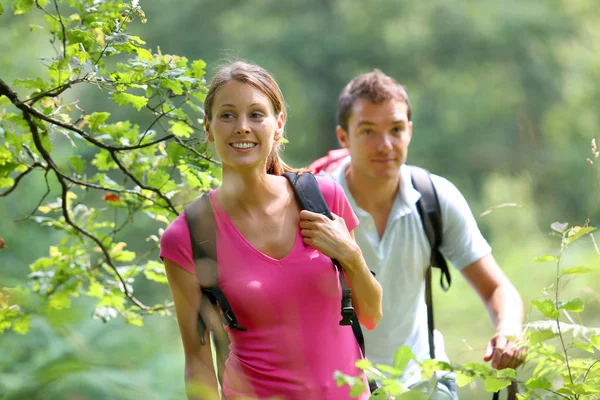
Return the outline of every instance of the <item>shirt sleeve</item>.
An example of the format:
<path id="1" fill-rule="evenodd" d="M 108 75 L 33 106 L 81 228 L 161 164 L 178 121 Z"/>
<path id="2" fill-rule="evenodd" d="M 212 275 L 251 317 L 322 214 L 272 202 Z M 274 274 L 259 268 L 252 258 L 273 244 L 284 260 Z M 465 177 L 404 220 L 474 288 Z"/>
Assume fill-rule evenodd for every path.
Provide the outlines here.
<path id="1" fill-rule="evenodd" d="M 358 218 L 354 212 L 346 196 L 342 187 L 338 183 L 328 176 L 317 176 L 317 180 L 319 184 L 322 193 L 329 207 L 331 212 L 343 218 L 349 231 L 352 232 L 359 224 Z"/>
<path id="2" fill-rule="evenodd" d="M 195 269 L 190 235 L 184 213 L 182 212 L 163 233 L 160 239 L 160 249 L 159 256 L 162 260 L 167 259 L 173 262 L 192 274 L 195 274 Z"/>
<path id="3" fill-rule="evenodd" d="M 435 186 L 441 209 L 443 230 L 441 251 L 452 263 L 457 269 L 461 269 L 469 265 L 485 256 L 491 252 L 491 247 L 481 233 L 478 227 L 475 219 L 467 202 L 461 193 L 452 183 L 445 179 L 436 175 L 432 175 L 432 180 Z"/>

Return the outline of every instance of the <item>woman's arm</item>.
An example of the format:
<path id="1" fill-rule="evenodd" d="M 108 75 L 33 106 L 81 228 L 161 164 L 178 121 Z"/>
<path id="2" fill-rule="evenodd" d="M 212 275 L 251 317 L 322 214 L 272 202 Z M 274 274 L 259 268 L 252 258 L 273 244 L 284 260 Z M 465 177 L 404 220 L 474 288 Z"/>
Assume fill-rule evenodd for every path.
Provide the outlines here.
<path id="1" fill-rule="evenodd" d="M 346 258 L 342 259 L 338 259 L 344 270 L 348 285 L 352 290 L 352 302 L 360 322 L 364 326 L 371 331 L 375 328 L 382 317 L 382 290 L 381 286 L 371 273 L 365 261 L 359 246 L 354 242 L 356 249 L 348 252 Z M 354 241 L 354 233 L 350 232 L 351 237 Z"/>
<path id="2" fill-rule="evenodd" d="M 185 359 L 185 376 L 186 392 L 189 400 L 196 399 L 219 399 L 217 380 L 214 369 L 210 340 L 209 329 L 206 330 L 204 340 L 207 345 L 202 345 L 197 323 L 201 301 L 207 301 L 202 295 L 196 278 L 177 264 L 165 258 L 164 262 L 169 285 L 174 300 L 176 315 L 183 344 Z"/>
<path id="3" fill-rule="evenodd" d="M 370 330 L 374 329 L 382 317 L 382 287 L 373 276 L 367 266 L 360 249 L 354 238 L 353 233 L 348 231 L 343 218 L 333 214 L 333 221 L 323 215 L 304 210 L 301 213 L 300 228 L 304 243 L 311 246 L 331 258 L 337 259 L 343 267 L 347 278 L 348 284 L 352 289 L 352 299 L 355 310 L 361 324 Z"/>

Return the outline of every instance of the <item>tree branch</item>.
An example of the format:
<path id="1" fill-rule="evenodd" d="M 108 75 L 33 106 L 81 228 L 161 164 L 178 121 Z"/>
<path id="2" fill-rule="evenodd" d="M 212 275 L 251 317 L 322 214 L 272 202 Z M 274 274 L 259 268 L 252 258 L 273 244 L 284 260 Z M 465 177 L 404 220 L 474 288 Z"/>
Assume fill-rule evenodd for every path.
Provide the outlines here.
<path id="1" fill-rule="evenodd" d="M 67 204 L 67 196 L 69 188 L 62 174 L 57 166 L 51 156 L 43 146 L 38 129 L 29 112 L 25 110 L 22 115 L 29 126 L 33 139 L 33 141 L 38 151 L 47 163 L 48 167 L 54 171 L 61 186 L 62 192 L 61 196 L 62 200 L 62 213 L 66 223 L 82 235 L 87 237 L 97 244 L 103 254 L 107 264 L 120 281 L 120 290 L 137 306 L 141 309 L 147 311 L 152 309 L 145 305 L 135 298 L 129 291 L 125 281 L 114 264 L 110 255 L 107 249 L 99 238 L 78 225 L 71 219 Z"/>
<path id="2" fill-rule="evenodd" d="M 115 151 L 110 151 L 110 155 L 114 161 L 125 175 L 132 179 L 132 181 L 136 184 L 141 188 L 145 190 L 151 191 L 155 193 L 167 203 L 168 209 L 177 215 L 179 213 L 172 203 L 169 198 L 164 195 L 159 189 L 148 186 L 142 183 L 128 168 L 123 165 L 121 161 L 117 156 Z"/>
<path id="3" fill-rule="evenodd" d="M 42 167 L 42 163 L 35 162 L 35 163 L 28 167 L 27 170 L 22 173 L 15 178 L 13 186 L 9 188 L 9 189 L 2 193 L 0 193 L 0 197 L 4 197 L 8 195 L 16 189 L 18 185 L 20 180 L 25 176 L 38 167 Z"/>
<path id="4" fill-rule="evenodd" d="M 125 151 L 139 149 L 152 146 L 171 139 L 176 135 L 171 134 L 147 143 L 131 146 L 113 146 L 102 143 L 81 129 L 75 126 L 47 116 L 24 102 L 20 101 L 16 93 L 0 78 L 0 95 L 4 95 L 17 107 L 22 111 L 51 124 L 58 126 L 76 133 L 89 142 L 103 149 L 110 151 Z"/>

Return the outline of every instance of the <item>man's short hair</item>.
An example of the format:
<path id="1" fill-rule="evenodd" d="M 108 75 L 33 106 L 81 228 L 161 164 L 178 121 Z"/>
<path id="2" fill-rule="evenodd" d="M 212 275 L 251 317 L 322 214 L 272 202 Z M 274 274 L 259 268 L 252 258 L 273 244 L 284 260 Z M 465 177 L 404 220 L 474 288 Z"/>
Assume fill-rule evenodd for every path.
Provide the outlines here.
<path id="1" fill-rule="evenodd" d="M 352 112 L 352 108 L 355 102 L 359 100 L 366 100 L 375 103 L 380 103 L 385 101 L 394 99 L 403 101 L 407 106 L 407 116 L 409 121 L 412 121 L 411 108 L 407 93 L 403 85 L 399 84 L 396 80 L 380 71 L 378 68 L 372 71 L 358 76 L 351 80 L 343 89 L 338 99 L 337 114 L 338 125 L 347 131 L 348 129 L 348 122 Z"/>

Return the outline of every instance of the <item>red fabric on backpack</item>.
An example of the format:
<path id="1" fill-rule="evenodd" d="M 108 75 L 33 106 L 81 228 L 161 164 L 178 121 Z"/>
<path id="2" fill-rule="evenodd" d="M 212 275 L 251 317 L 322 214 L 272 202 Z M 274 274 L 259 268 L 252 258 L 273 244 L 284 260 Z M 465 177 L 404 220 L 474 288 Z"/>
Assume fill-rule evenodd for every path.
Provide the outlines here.
<path id="1" fill-rule="evenodd" d="M 322 171 L 325 172 L 330 172 L 336 169 L 341 163 L 349 154 L 348 150 L 346 148 L 342 148 L 329 151 L 327 155 L 316 160 L 308 166 L 308 169 L 315 174 L 317 174 Z"/>

